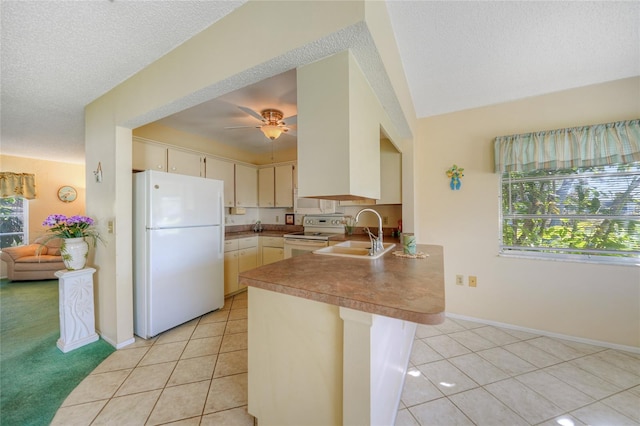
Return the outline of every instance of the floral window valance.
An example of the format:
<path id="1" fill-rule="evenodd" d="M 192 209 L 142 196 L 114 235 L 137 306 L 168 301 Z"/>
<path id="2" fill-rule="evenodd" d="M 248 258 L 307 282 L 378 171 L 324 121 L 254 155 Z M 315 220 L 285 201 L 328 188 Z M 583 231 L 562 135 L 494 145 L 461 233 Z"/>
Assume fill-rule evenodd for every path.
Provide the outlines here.
<path id="1" fill-rule="evenodd" d="M 0 197 L 4 197 L 19 196 L 28 199 L 32 199 L 36 198 L 35 174 L 4 172 L 0 172 Z"/>
<path id="2" fill-rule="evenodd" d="M 640 161 L 640 119 L 603 124 L 515 135 L 497 137 L 494 144 L 495 156 L 495 172 L 519 171 L 549 170 L 617 164 L 624 164 Z"/>

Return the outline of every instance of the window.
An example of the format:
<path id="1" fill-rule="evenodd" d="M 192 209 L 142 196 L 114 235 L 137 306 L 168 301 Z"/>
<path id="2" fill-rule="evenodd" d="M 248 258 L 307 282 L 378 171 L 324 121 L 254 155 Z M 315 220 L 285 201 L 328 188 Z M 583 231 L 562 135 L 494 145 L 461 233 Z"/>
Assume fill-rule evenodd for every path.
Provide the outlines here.
<path id="1" fill-rule="evenodd" d="M 0 198 L 0 250 L 5 247 L 28 244 L 28 201 L 21 197 L 7 197 L 5 198 Z"/>
<path id="2" fill-rule="evenodd" d="M 501 207 L 501 253 L 538 255 L 561 254 L 568 258 L 614 261 L 625 259 L 633 263 L 640 255 L 640 161 L 625 165 L 556 170 L 538 170 L 527 172 L 506 172 L 502 174 Z"/>
<path id="3" fill-rule="evenodd" d="M 501 175 L 500 250 L 502 254 L 511 254 L 617 263 L 640 264 L 640 119 L 619 122 L 499 137 L 495 141 L 495 170 Z"/>

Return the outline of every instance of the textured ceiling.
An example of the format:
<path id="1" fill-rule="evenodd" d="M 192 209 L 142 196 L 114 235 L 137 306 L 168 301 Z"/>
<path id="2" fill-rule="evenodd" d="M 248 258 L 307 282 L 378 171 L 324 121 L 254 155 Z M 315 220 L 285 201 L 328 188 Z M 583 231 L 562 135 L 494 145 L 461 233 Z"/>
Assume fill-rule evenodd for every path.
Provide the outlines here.
<path id="1" fill-rule="evenodd" d="M 423 117 L 488 105 L 634 76 L 640 75 L 640 1 L 619 2 L 615 1 L 423 1 L 388 1 L 388 7 L 417 116 Z"/>
<path id="2" fill-rule="evenodd" d="M 1 148 L 3 153 L 73 162 L 84 162 L 84 108 L 83 107 L 247 1 L 12 1 L 2 0 L 0 4 L 1 22 Z"/>
<path id="3" fill-rule="evenodd" d="M 562 2 L 456 2 L 388 0 L 387 4 L 417 115 L 423 117 L 487 105 L 633 76 L 640 75 L 640 2 Z M 75 162 L 84 161 L 84 106 L 244 3 L 240 1 L 72 1 L 31 2 L 2 0 L 0 4 L 1 22 L 1 150 L 7 154 Z M 267 76 L 274 78 L 261 83 L 240 77 L 231 88 L 201 99 L 202 106 L 184 105 L 185 111 L 166 118 L 164 124 L 256 150 L 264 149 L 264 138 L 257 129 L 225 130 L 228 126 L 251 125 L 258 122 L 235 108 L 242 105 L 257 110 L 268 107 L 282 108 L 286 116 L 295 114 L 295 73 L 276 74 L 295 67 L 295 53 L 289 63 L 274 64 Z M 295 143 L 295 137 L 286 134 L 278 140 L 279 149 Z M 371 76 L 384 79 L 383 73 Z"/>

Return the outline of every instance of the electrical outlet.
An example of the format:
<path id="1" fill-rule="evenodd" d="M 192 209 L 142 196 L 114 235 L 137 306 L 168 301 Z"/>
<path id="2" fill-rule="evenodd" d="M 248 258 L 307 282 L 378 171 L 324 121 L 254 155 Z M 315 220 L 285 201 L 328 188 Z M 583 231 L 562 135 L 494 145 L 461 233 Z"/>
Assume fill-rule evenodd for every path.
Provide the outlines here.
<path id="1" fill-rule="evenodd" d="M 275 218 L 275 222 L 278 223 L 279 223 L 279 216 L 276 216 Z"/>
<path id="2" fill-rule="evenodd" d="M 477 277 L 475 276 L 469 276 L 469 287 L 476 287 L 477 285 Z"/>
<path id="3" fill-rule="evenodd" d="M 383 219 L 383 225 L 388 225 L 388 216 L 384 216 Z"/>
<path id="4" fill-rule="evenodd" d="M 462 275 L 456 275 L 456 285 L 463 285 L 464 281 L 464 276 Z"/>

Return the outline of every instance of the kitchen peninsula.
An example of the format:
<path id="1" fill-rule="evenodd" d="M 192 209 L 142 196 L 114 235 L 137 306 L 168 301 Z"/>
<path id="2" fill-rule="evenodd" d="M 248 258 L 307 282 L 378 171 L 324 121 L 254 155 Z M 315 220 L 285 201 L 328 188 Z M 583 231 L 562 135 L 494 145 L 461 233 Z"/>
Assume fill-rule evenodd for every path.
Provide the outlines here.
<path id="1" fill-rule="evenodd" d="M 442 246 L 418 245 L 417 250 L 429 254 L 426 259 L 412 259 L 395 256 L 392 251 L 375 260 L 308 254 L 291 258 L 242 273 L 239 280 L 249 287 L 248 323 L 249 411 L 263 425 L 334 424 L 393 424 L 397 410 L 417 324 L 440 324 L 444 319 L 444 279 Z"/>

